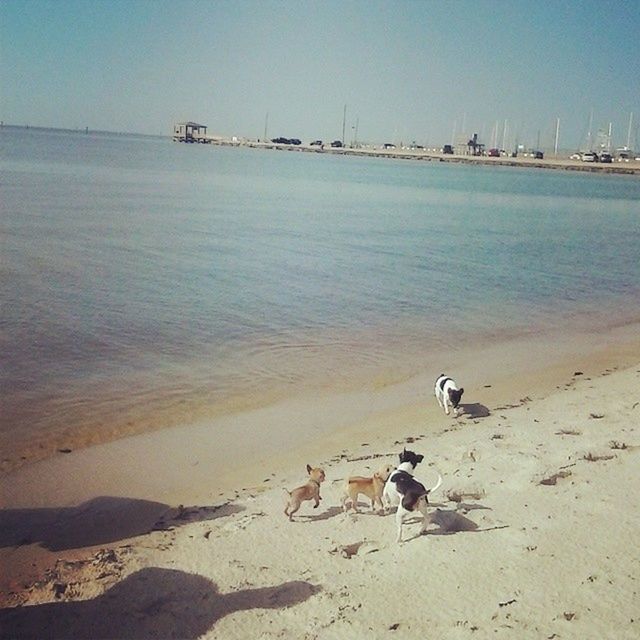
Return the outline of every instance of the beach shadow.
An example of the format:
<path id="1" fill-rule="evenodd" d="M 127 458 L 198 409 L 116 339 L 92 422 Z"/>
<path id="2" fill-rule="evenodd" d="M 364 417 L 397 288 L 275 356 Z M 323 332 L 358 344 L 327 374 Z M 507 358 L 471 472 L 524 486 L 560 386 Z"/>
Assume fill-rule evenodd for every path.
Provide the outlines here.
<path id="1" fill-rule="evenodd" d="M 281 609 L 305 602 L 322 588 L 303 581 L 291 581 L 276 586 L 243 590 L 222 595 L 214 583 L 202 576 L 171 569 L 146 568 L 131 575 L 94 600 L 53 603 L 0 610 L 0 638 L 67 640 L 71 639 L 104 640 L 108 639 L 155 640 L 159 638 L 180 638 L 186 640 L 194 640 L 207 632 L 218 620 L 231 613 L 253 609 Z"/>
<path id="2" fill-rule="evenodd" d="M 198 521 L 211 520 L 241 511 L 243 507 L 233 504 L 205 507 L 183 507 L 173 508 L 165 504 L 151 501 L 116 497 L 98 497 L 75 507 L 68 508 L 14 509 L 0 511 L 0 547 L 18 546 L 39 543 L 45 548 L 54 551 L 87 547 L 116 542 L 148 533 L 155 530 L 163 530 Z"/>
<path id="3" fill-rule="evenodd" d="M 431 523 L 438 525 L 438 529 L 430 529 L 424 535 L 449 535 L 461 532 L 470 532 L 478 530 L 478 525 L 468 518 L 455 511 L 437 509 L 436 511 L 431 514 Z"/>
<path id="4" fill-rule="evenodd" d="M 378 517 L 382 517 L 387 515 L 384 511 L 377 508 L 373 511 L 370 506 L 361 506 L 357 512 L 352 509 L 342 512 L 350 516 Z"/>
<path id="5" fill-rule="evenodd" d="M 463 410 L 463 415 L 467 417 L 467 419 L 473 419 L 489 417 L 491 413 L 488 407 L 480 403 L 470 403 L 466 404 L 460 404 L 459 407 Z"/>
<path id="6" fill-rule="evenodd" d="M 459 502 L 456 507 L 456 511 L 466 512 L 474 510 L 491 510 L 491 508 L 480 504 L 472 503 L 474 504 Z"/>
<path id="7" fill-rule="evenodd" d="M 298 516 L 299 521 L 303 519 L 307 521 L 318 521 L 327 520 L 331 518 L 335 517 L 345 512 L 342 507 L 330 507 L 330 508 L 321 513 L 317 515 L 302 515 Z"/>
<path id="8" fill-rule="evenodd" d="M 498 525 L 479 529 L 478 524 L 456 511 L 437 509 L 431 516 L 430 523 L 438 525 L 438 529 L 429 529 L 422 535 L 451 535 L 464 532 L 471 533 L 485 532 L 503 529 L 509 527 L 509 525 Z M 472 509 L 491 509 L 480 505 L 473 505 Z"/>

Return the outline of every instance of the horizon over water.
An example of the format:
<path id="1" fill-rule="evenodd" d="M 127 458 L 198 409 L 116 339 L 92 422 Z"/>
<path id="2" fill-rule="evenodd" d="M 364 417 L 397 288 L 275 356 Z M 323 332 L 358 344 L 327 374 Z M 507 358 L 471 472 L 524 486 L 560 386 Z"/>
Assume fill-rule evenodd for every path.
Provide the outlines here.
<path id="1" fill-rule="evenodd" d="M 425 371 L 428 353 L 564 327 L 598 327 L 637 319 L 640 288 L 640 182 L 637 178 L 515 168 L 499 168 L 180 144 L 159 138 L 0 128 L 2 252 L 0 289 L 2 364 L 0 382 L 3 404 L 1 468 L 15 468 L 21 455 L 45 457 L 60 447 L 76 447 L 150 429 L 192 422 L 315 388 L 349 389 L 378 377 L 400 379 Z"/>

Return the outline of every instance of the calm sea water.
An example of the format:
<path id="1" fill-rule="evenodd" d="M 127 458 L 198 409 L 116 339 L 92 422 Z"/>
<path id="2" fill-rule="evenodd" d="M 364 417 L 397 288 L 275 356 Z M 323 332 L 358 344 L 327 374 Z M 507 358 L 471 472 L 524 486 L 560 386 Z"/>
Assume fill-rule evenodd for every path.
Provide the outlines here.
<path id="1" fill-rule="evenodd" d="M 607 322 L 635 315 L 640 297 L 640 179 L 549 171 L 468 166 L 175 144 L 163 139 L 6 128 L 0 129 L 1 257 L 0 318 L 2 433 L 8 446 L 23 441 L 97 441 L 142 429 L 180 423 L 317 385 L 345 385 L 393 370 L 398 376 L 415 373 L 433 347 L 457 349 L 467 341 L 541 330 L 579 321 Z"/>

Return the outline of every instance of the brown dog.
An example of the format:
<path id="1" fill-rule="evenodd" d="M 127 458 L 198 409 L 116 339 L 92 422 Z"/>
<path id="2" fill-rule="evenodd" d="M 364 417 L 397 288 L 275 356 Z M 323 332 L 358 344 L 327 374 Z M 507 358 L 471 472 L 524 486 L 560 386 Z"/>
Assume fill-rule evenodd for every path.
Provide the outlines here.
<path id="1" fill-rule="evenodd" d="M 307 464 L 306 468 L 310 478 L 306 484 L 294 489 L 290 492 L 285 489 L 290 497 L 284 510 L 285 516 L 286 514 L 291 522 L 293 514 L 298 511 L 303 501 L 311 500 L 315 500 L 314 508 L 317 508 L 321 499 L 320 492 L 320 485 L 325 479 L 325 471 L 321 468 L 313 468 Z"/>
<path id="2" fill-rule="evenodd" d="M 371 509 L 375 511 L 376 502 L 378 503 L 381 511 L 383 508 L 382 495 L 385 484 L 390 474 L 396 467 L 392 464 L 387 464 L 382 467 L 371 477 L 353 476 L 348 478 L 345 484 L 344 493 L 342 500 L 344 512 L 348 510 L 347 502 L 351 501 L 351 506 L 355 512 L 358 512 L 357 503 L 357 499 L 360 493 L 366 496 L 371 500 Z"/>

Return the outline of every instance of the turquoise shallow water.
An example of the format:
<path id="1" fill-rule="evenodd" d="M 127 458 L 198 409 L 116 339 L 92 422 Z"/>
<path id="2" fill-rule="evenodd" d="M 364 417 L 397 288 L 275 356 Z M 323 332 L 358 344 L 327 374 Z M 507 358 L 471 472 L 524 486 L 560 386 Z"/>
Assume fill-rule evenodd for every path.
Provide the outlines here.
<path id="1" fill-rule="evenodd" d="M 163 139 L 6 128 L 0 129 L 2 243 L 0 344 L 2 348 L 3 435 L 13 440 L 55 433 L 100 440 L 103 434 L 187 421 L 241 397 L 245 399 L 325 383 L 337 385 L 392 370 L 404 376 L 416 371 L 433 347 L 457 349 L 468 340 L 486 339 L 580 323 L 611 323 L 636 316 L 640 294 L 640 179 L 553 171 L 483 167 L 176 144 Z"/>

